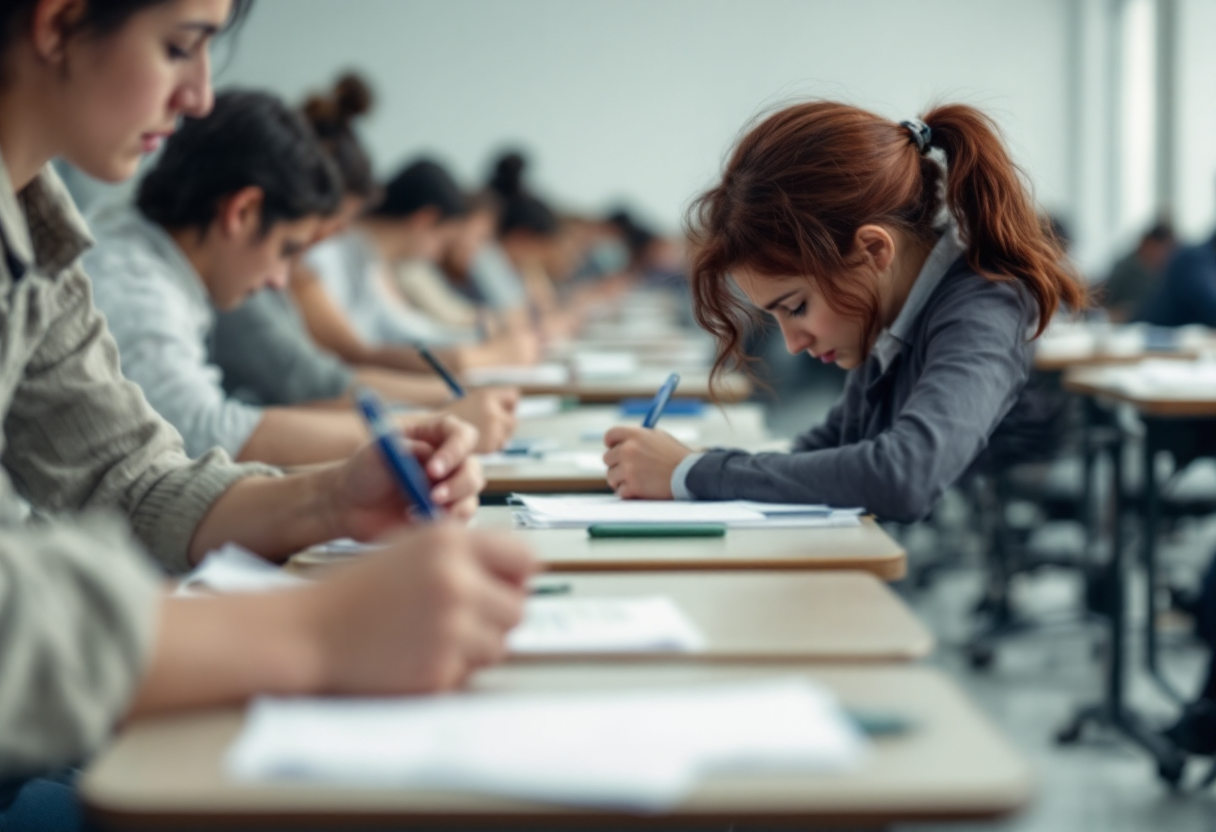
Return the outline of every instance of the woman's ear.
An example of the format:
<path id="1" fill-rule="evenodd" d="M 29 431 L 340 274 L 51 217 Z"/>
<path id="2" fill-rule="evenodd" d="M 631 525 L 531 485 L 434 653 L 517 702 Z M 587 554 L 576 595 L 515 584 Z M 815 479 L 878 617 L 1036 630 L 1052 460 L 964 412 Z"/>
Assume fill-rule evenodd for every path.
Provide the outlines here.
<path id="1" fill-rule="evenodd" d="M 882 272 L 889 268 L 895 257 L 895 242 L 893 237 L 887 229 L 877 224 L 867 224 L 861 226 L 856 232 L 854 240 L 854 250 L 869 263 L 878 272 Z"/>
<path id="2" fill-rule="evenodd" d="M 87 0 L 40 0 L 34 7 L 29 30 L 34 51 L 41 60 L 54 65 L 62 64 L 65 59 L 67 43 L 88 10 Z"/>
<path id="3" fill-rule="evenodd" d="M 261 231 L 264 194 L 262 188 L 255 186 L 247 186 L 223 198 L 218 205 L 216 223 L 223 234 L 227 237 L 237 239 L 250 239 Z"/>

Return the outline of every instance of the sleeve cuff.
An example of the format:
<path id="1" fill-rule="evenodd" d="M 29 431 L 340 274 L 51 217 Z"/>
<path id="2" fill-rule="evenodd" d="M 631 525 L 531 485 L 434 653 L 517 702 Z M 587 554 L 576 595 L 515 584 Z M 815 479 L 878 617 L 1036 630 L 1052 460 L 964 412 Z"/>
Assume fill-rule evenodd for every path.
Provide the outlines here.
<path id="1" fill-rule="evenodd" d="M 674 470 L 671 477 L 671 488 L 674 499 L 687 501 L 697 499 L 687 487 L 686 480 L 690 471 L 703 457 L 704 453 L 692 453 L 685 457 Z"/>

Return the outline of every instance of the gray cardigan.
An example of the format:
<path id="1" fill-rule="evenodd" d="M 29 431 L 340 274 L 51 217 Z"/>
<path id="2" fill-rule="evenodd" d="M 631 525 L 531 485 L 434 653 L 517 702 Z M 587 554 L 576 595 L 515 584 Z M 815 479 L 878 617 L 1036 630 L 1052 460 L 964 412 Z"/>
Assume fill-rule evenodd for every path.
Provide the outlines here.
<path id="1" fill-rule="evenodd" d="M 862 506 L 884 519 L 907 523 L 925 517 L 949 488 L 993 445 L 1000 446 L 1004 438 L 1033 447 L 1042 427 L 1039 402 L 1024 392 L 1033 362 L 1030 335 L 1039 310 L 1021 283 L 992 280 L 972 272 L 960 256 L 946 271 L 903 336 L 899 348 L 880 357 L 875 350 L 860 367 L 850 372 L 842 399 L 833 407 L 824 423 L 795 438 L 792 453 L 751 454 L 738 450 L 714 449 L 700 456 L 685 474 L 684 485 L 695 499 L 746 499 L 775 502 L 824 503 L 837 506 Z"/>

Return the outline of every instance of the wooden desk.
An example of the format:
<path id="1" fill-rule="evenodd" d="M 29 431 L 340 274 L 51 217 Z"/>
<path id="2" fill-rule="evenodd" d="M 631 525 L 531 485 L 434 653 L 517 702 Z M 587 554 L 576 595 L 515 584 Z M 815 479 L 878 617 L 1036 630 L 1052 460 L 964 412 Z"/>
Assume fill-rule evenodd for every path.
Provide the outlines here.
<path id="1" fill-rule="evenodd" d="M 581 403 L 615 403 L 628 398 L 648 398 L 653 396 L 669 375 L 671 368 L 643 367 L 627 377 L 583 380 L 575 379 L 563 385 L 523 385 L 522 390 L 525 395 L 558 395 L 576 397 Z M 717 386 L 718 400 L 727 404 L 743 402 L 752 393 L 753 385 L 744 374 L 731 373 L 721 378 Z M 677 392 L 677 396 L 710 399 L 708 371 L 676 368 L 681 374 L 681 382 Z"/>
<path id="2" fill-rule="evenodd" d="M 520 457 L 511 461 L 485 465 L 486 495 L 497 496 L 518 492 L 530 493 L 607 492 L 608 488 L 604 472 L 580 467 L 568 460 Z M 763 407 L 755 404 L 734 404 L 720 408 L 709 406 L 701 417 L 665 416 L 660 426 L 693 447 L 727 446 L 734 447 L 753 447 L 771 441 L 764 423 Z M 640 419 L 621 416 L 619 407 L 612 405 L 585 405 L 573 410 L 542 417 L 522 419 L 515 435 L 521 439 L 547 439 L 559 442 L 564 450 L 603 454 L 602 435 L 613 425 L 639 423 Z"/>
<path id="3" fill-rule="evenodd" d="M 1151 388 L 1127 384 L 1131 368 L 1107 367 L 1069 371 L 1064 377 L 1063 388 L 1085 397 L 1084 467 L 1087 498 L 1097 450 L 1096 434 L 1104 423 L 1106 453 L 1110 460 L 1110 492 L 1113 496 L 1110 550 L 1103 578 L 1106 622 L 1111 634 L 1107 655 L 1103 702 L 1080 708 L 1058 735 L 1065 744 L 1077 741 L 1088 724 L 1101 724 L 1123 735 L 1152 757 L 1159 777 L 1174 788 L 1181 780 L 1187 757 L 1152 726 L 1128 700 L 1126 694 L 1126 668 L 1131 663 L 1126 632 L 1128 617 L 1127 588 L 1129 571 L 1133 568 L 1124 555 L 1128 542 L 1127 527 L 1121 520 L 1134 509 L 1127 499 L 1123 469 L 1125 434 L 1099 404 L 1124 404 L 1133 407 L 1144 426 L 1141 454 L 1141 490 L 1138 508 L 1141 552 L 1138 562 L 1144 568 L 1144 667 L 1150 679 L 1169 697 L 1181 703 L 1186 699 L 1164 675 L 1158 661 L 1157 615 L 1159 590 L 1156 552 L 1160 515 L 1160 493 L 1156 465 L 1159 452 L 1189 445 L 1196 437 L 1211 436 L 1216 413 L 1216 393 L 1201 384 L 1189 389 L 1173 388 L 1154 392 Z M 1213 456 L 1211 443 L 1197 443 L 1187 454 Z M 1090 536 L 1096 535 L 1096 522 L 1092 519 Z"/>
<path id="4" fill-rule="evenodd" d="M 1147 343 L 1154 328 L 1141 324 L 1110 324 L 1054 323 L 1036 343 L 1034 363 L 1035 369 L 1045 372 L 1062 372 L 1070 369 L 1104 365 L 1128 365 L 1151 359 L 1192 360 L 1204 353 L 1216 350 L 1216 332 L 1202 327 L 1185 327 L 1170 331 L 1175 344 L 1169 349 L 1162 349 L 1156 344 L 1150 349 Z"/>
<path id="5" fill-rule="evenodd" d="M 705 651 L 685 654 L 601 655 L 602 660 L 721 661 L 725 660 L 874 661 L 906 661 L 926 657 L 933 648 L 933 637 L 898 596 L 871 574 L 858 571 L 822 572 L 790 571 L 726 572 L 682 572 L 626 573 L 546 573 L 537 582 L 543 585 L 568 585 L 571 591 L 562 597 L 634 597 L 666 594 L 687 615 L 706 639 Z M 575 656 L 513 657 L 513 661 L 587 660 L 586 654 Z"/>
<path id="6" fill-rule="evenodd" d="M 1205 417 L 1216 416 L 1216 390 L 1197 388 L 1184 394 L 1179 393 L 1159 394 L 1138 394 L 1131 392 L 1121 383 L 1119 368 L 1108 366 L 1078 369 L 1066 373 L 1062 386 L 1068 391 L 1112 402 L 1121 402 L 1133 405 L 1138 412 L 1144 415 L 1160 417 Z"/>
<path id="7" fill-rule="evenodd" d="M 831 688 L 848 707 L 888 710 L 908 716 L 915 728 L 903 735 L 877 739 L 863 768 L 850 774 L 718 776 L 707 778 L 678 809 L 667 815 L 640 816 L 462 794 L 400 789 L 365 789 L 315 785 L 237 785 L 224 776 L 221 758 L 241 727 L 243 713 L 235 709 L 142 720 L 132 725 L 87 769 L 78 786 L 90 816 L 105 827 L 117 829 L 166 829 L 220 825 L 303 827 L 434 825 L 516 829 L 564 824 L 581 827 L 648 828 L 699 825 L 726 828 L 733 824 L 796 824 L 804 827 L 883 826 L 899 822 L 992 819 L 1017 811 L 1030 800 L 1033 781 L 1026 765 L 950 681 L 933 669 L 915 666 L 874 667 L 806 665 L 564 665 L 512 665 L 481 673 L 473 684 L 480 690 L 545 690 L 688 684 L 802 673 Z"/>
<path id="8" fill-rule="evenodd" d="M 901 579 L 907 570 L 904 550 L 869 517 L 858 527 L 826 528 L 732 529 L 722 538 L 611 539 L 591 539 L 585 529 L 515 529 L 509 507 L 481 507 L 472 524 L 485 529 L 509 530 L 525 539 L 548 570 L 567 572 L 597 572 L 653 570 L 863 570 L 889 581 Z"/>

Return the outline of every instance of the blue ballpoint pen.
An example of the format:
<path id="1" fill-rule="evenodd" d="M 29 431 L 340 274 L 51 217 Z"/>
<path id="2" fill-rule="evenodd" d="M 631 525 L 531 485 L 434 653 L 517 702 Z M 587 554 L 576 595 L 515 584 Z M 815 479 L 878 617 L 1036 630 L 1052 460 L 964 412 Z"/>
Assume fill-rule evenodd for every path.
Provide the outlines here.
<path id="1" fill-rule="evenodd" d="M 459 399 L 465 397 L 465 392 L 463 388 L 450 372 L 426 346 L 419 344 L 414 346 L 421 356 L 441 379 L 446 383 L 455 397 Z"/>
<path id="2" fill-rule="evenodd" d="M 673 372 L 658 391 L 648 410 L 642 426 L 650 430 L 656 426 L 664 411 L 680 380 L 679 374 Z"/>
<path id="3" fill-rule="evenodd" d="M 373 436 L 383 455 L 391 473 L 406 496 L 414 506 L 416 513 L 429 520 L 439 519 L 439 510 L 431 501 L 429 495 L 430 486 L 428 477 L 418 460 L 403 440 L 398 430 L 388 418 L 383 404 L 377 395 L 369 389 L 360 387 L 355 389 L 354 396 L 358 407 L 368 424 Z"/>

